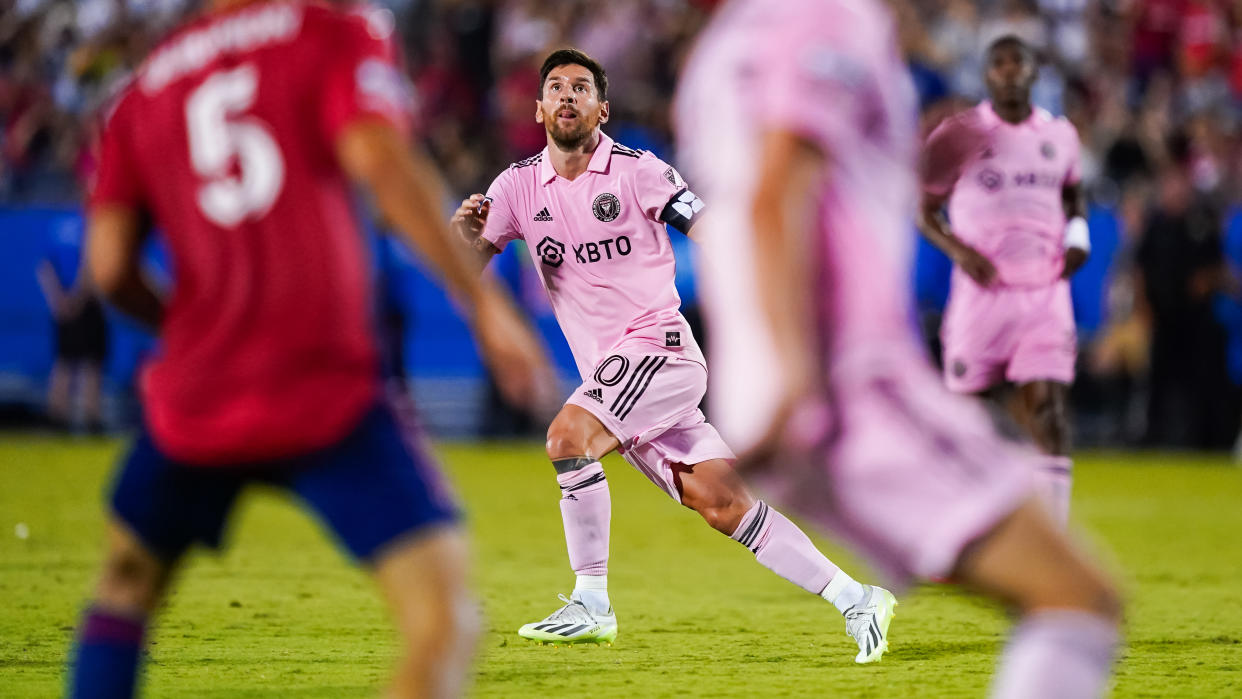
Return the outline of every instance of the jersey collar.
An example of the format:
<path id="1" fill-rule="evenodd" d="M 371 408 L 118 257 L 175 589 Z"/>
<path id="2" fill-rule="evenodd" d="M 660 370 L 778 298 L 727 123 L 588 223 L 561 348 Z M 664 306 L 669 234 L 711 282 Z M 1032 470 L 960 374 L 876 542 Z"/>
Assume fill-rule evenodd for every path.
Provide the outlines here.
<path id="1" fill-rule="evenodd" d="M 997 126 L 1001 125 L 1008 126 L 1015 128 L 1020 128 L 1028 126 L 1033 126 L 1040 115 L 1041 109 L 1033 104 L 1031 112 L 1025 120 L 1017 124 L 1011 124 L 1003 120 L 996 112 L 991 102 L 986 99 L 979 104 L 979 112 L 985 125 L 990 126 Z"/>
<path id="2" fill-rule="evenodd" d="M 599 173 L 607 172 L 609 167 L 612 152 L 613 140 L 601 131 L 599 142 L 588 164 L 587 171 Z M 541 182 L 546 185 L 554 180 L 557 175 L 551 162 L 549 149 L 546 145 L 542 153 L 540 167 Z"/>

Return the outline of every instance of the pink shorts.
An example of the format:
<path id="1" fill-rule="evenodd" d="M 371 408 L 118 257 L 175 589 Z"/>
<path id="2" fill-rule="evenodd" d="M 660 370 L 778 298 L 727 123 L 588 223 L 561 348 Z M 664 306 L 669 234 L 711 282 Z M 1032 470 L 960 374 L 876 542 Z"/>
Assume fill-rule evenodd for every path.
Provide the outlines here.
<path id="1" fill-rule="evenodd" d="M 955 270 L 950 298 L 941 330 L 943 348 L 945 382 L 952 391 L 960 393 L 977 393 L 1004 381 L 1020 384 L 1045 380 L 1068 384 L 1073 382 L 1077 340 L 1069 282 L 1060 280 L 1046 287 L 984 289 Z"/>
<path id="2" fill-rule="evenodd" d="M 714 459 L 734 460 L 734 455 L 698 408 L 706 389 L 707 371 L 701 363 L 669 353 L 652 353 L 648 348 L 636 348 L 633 352 L 622 350 L 603 359 L 592 375 L 575 390 L 566 403 L 588 410 L 620 441 L 619 453 L 665 492 L 680 502 L 673 466 L 677 464 L 691 465 Z"/>
<path id="3" fill-rule="evenodd" d="M 846 371 L 839 367 L 832 385 L 821 445 L 802 461 L 784 457 L 768 470 L 745 474 L 768 496 L 835 533 L 871 559 L 897 585 L 916 579 L 949 577 L 966 547 L 987 533 L 1033 495 L 1033 474 L 1040 457 L 1000 438 L 977 400 L 949 393 L 923 359 L 911 357 L 899 360 L 862 358 Z"/>

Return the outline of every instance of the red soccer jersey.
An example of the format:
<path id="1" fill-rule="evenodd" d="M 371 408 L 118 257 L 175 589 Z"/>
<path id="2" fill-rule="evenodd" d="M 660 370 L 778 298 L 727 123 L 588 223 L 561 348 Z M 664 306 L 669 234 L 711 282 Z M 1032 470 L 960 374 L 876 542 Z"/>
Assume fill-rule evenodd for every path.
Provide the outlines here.
<path id="1" fill-rule="evenodd" d="M 278 459 L 325 446 L 345 437 L 377 397 L 379 376 L 368 254 L 352 210 L 348 182 L 336 159 L 334 144 L 342 130 L 357 119 L 377 118 L 407 129 L 410 95 L 393 63 L 391 29 L 363 16 L 310 2 L 277 1 L 252 3 L 195 19 L 171 34 L 146 59 L 119 100 L 105 128 L 90 206 L 121 205 L 149 214 L 168 239 L 175 279 L 162 330 L 163 352 L 143 370 L 141 388 L 147 424 L 157 444 L 171 457 L 196 464 L 223 464 Z"/>

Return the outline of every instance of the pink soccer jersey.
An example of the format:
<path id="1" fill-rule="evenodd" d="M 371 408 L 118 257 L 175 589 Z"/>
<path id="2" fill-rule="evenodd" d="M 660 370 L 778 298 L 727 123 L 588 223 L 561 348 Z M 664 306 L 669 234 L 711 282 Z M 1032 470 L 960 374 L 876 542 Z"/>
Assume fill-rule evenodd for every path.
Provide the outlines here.
<path id="1" fill-rule="evenodd" d="M 674 285 L 675 261 L 665 222 L 686 231 L 703 206 L 672 167 L 654 156 L 615 143 L 603 133 L 586 171 L 571 182 L 557 175 L 545 152 L 511 165 L 494 180 L 487 192 L 491 205 L 483 237 L 502 249 L 512 240 L 524 239 L 584 379 L 591 375 L 608 352 L 622 344 L 646 346 L 654 353 L 666 353 L 703 363 L 703 357 L 679 308 L 681 302 Z"/>
<path id="2" fill-rule="evenodd" d="M 949 195 L 949 220 L 954 233 L 993 262 L 1003 285 L 1021 287 L 1044 286 L 1057 280 L 1063 268 L 1064 213 L 1062 187 L 1080 181 L 1079 158 L 1080 146 L 1076 130 L 1065 118 L 1054 118 L 1046 111 L 1036 107 L 1028 119 L 1017 125 L 1002 121 L 987 101 L 972 109 L 945 120 L 929 137 L 922 169 L 922 188 L 932 194 Z"/>
<path id="3" fill-rule="evenodd" d="M 752 271 L 751 203 L 760 135 L 768 127 L 796 130 L 831 154 L 831 169 L 837 176 L 822 190 L 819 237 L 807 254 L 822 254 L 827 268 L 820 296 L 831 354 L 839 360 L 916 346 L 909 329 L 908 274 L 912 243 L 915 139 L 913 88 L 893 43 L 891 21 L 871 4 L 798 0 L 780 3 L 743 2 L 727 5 L 701 42 L 684 75 L 676 109 L 680 153 L 696 185 L 712 192 L 708 229 L 700 255 L 700 285 L 709 315 L 715 386 L 711 417 L 727 441 L 739 452 L 757 439 L 778 399 L 780 367 L 769 339 L 754 329 L 766 327 Z"/>

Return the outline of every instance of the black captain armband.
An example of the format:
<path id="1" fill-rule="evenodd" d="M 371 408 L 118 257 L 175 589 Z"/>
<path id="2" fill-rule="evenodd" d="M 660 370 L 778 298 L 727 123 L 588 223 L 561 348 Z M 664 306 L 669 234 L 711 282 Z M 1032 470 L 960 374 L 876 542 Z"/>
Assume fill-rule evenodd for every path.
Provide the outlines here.
<path id="1" fill-rule="evenodd" d="M 659 217 L 660 221 L 672 226 L 684 235 L 688 235 L 690 230 L 700 217 L 705 205 L 696 195 L 687 188 L 683 188 L 672 197 L 662 211 Z"/>

